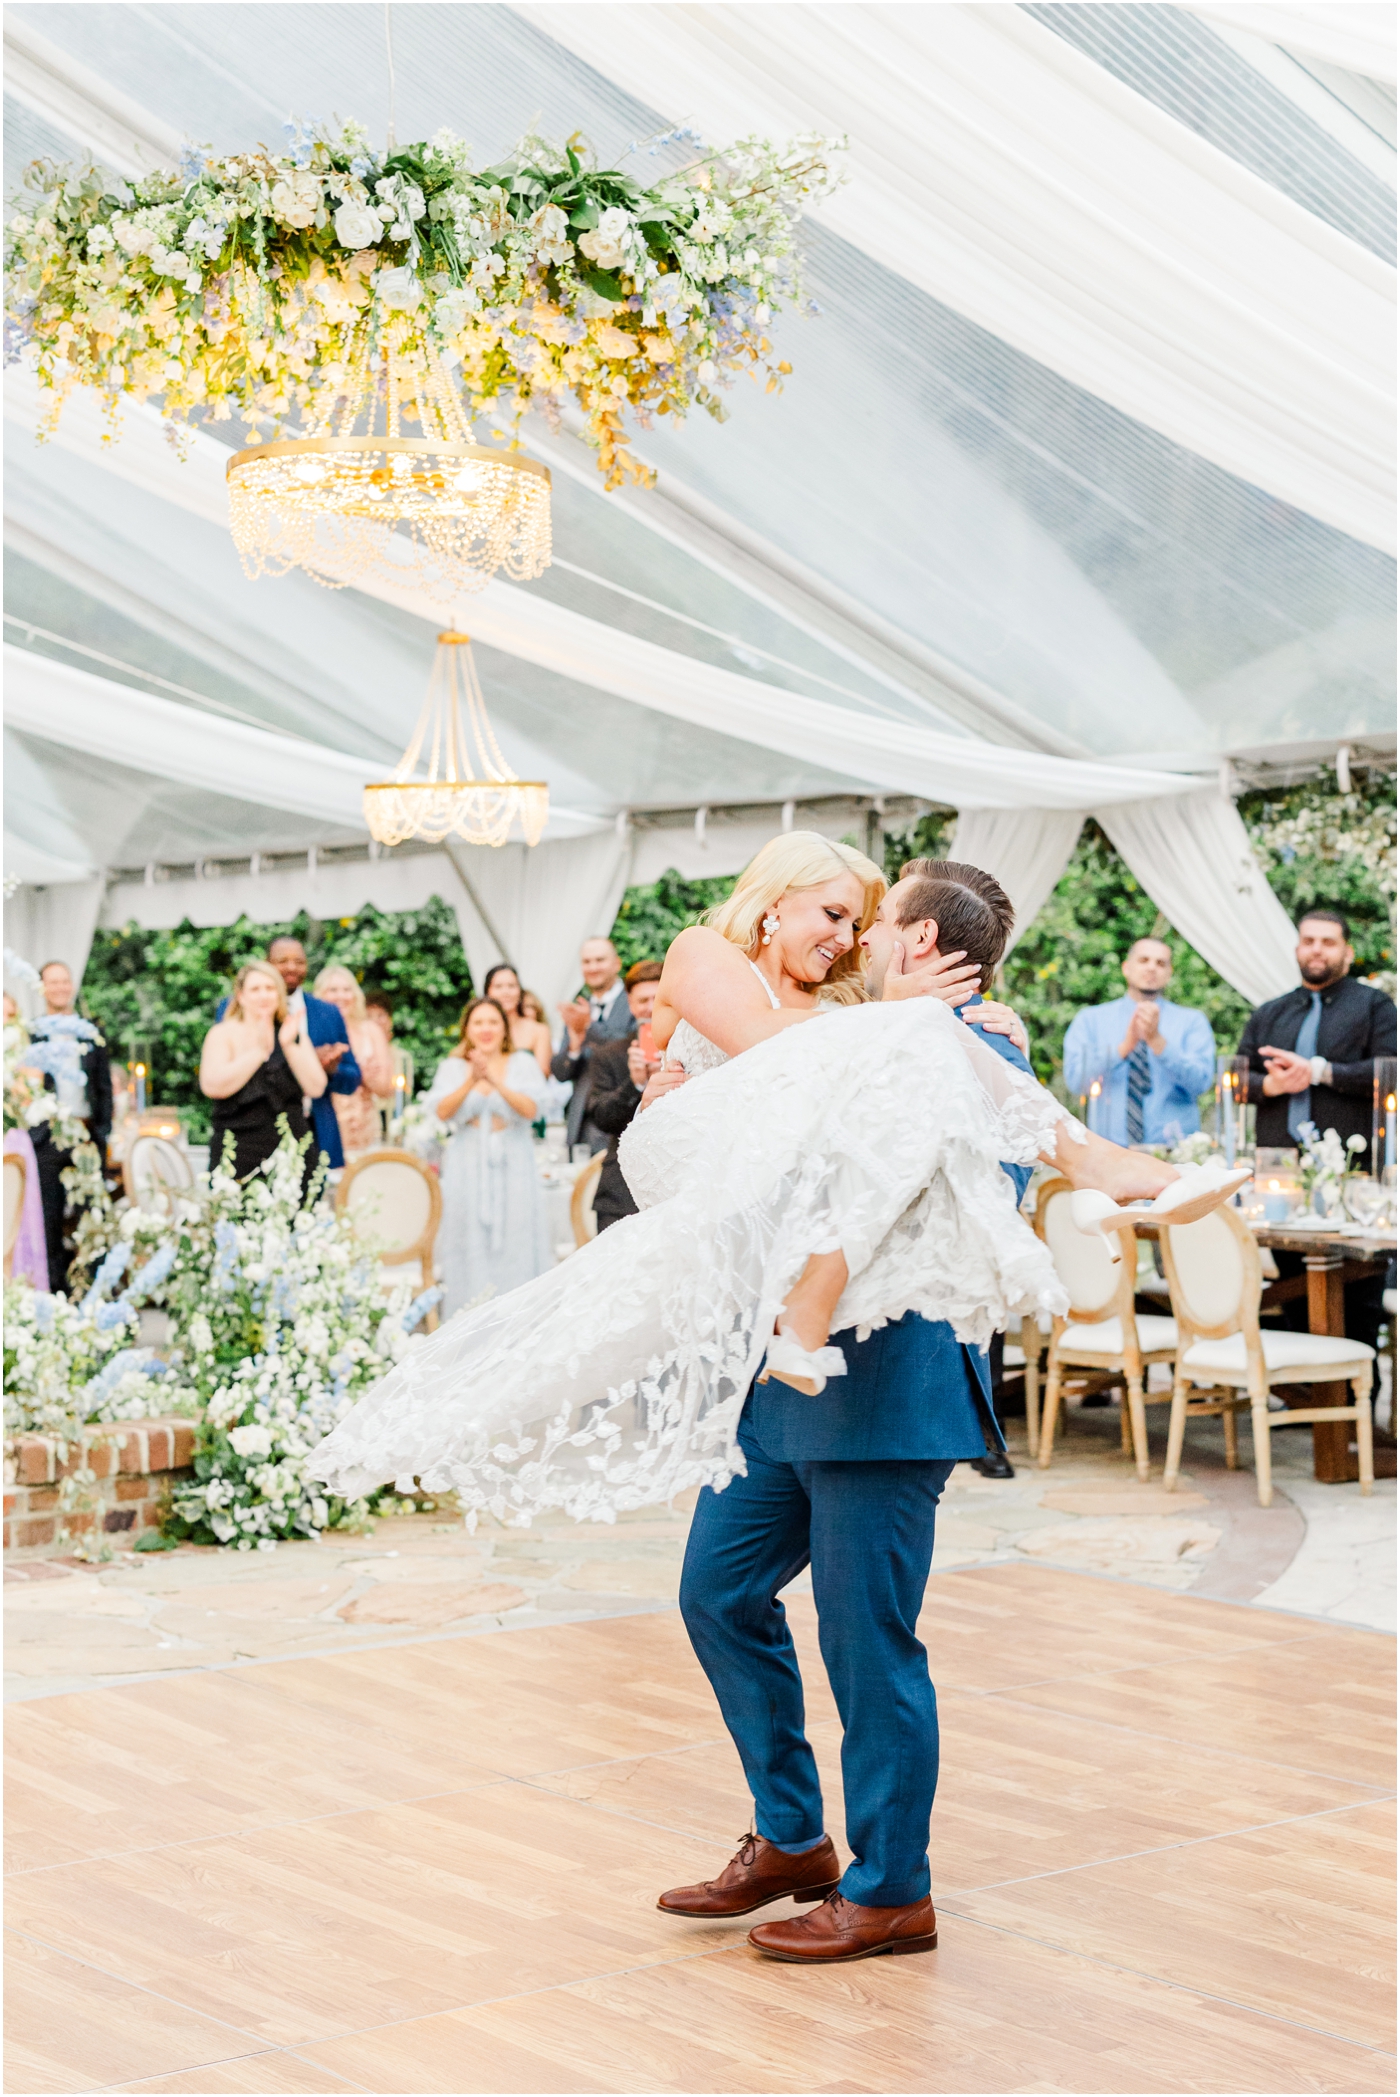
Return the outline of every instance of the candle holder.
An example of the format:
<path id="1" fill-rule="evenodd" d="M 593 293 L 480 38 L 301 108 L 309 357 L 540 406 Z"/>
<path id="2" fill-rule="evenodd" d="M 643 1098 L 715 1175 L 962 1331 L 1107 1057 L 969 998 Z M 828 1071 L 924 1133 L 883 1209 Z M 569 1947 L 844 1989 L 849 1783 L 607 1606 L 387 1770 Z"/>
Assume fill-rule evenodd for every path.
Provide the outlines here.
<path id="1" fill-rule="evenodd" d="M 1397 1058 L 1376 1058 L 1373 1064 L 1372 1127 L 1370 1149 L 1372 1177 L 1381 1182 L 1388 1171 L 1393 1176 L 1396 1163 L 1396 1114 Z"/>
<path id="2" fill-rule="evenodd" d="M 1220 1056 L 1217 1060 L 1217 1072 L 1215 1086 L 1215 1126 L 1213 1132 L 1217 1149 L 1222 1152 L 1227 1167 L 1233 1167 L 1237 1157 L 1248 1149 L 1247 1117 L 1249 1113 L 1247 1094 L 1249 1058 Z"/>
<path id="3" fill-rule="evenodd" d="M 1262 1201 L 1262 1219 L 1267 1225 L 1288 1223 L 1303 1203 L 1303 1190 L 1296 1152 L 1290 1148 L 1262 1147 L 1256 1153 L 1253 1183 L 1257 1199 Z"/>

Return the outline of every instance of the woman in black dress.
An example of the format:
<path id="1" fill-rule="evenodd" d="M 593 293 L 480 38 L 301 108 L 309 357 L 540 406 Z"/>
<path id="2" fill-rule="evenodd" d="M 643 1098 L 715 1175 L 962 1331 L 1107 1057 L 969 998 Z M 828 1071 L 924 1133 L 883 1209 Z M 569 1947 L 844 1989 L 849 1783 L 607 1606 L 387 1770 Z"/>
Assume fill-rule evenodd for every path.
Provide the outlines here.
<path id="1" fill-rule="evenodd" d="M 279 1116 L 299 1141 L 308 1132 L 303 1097 L 319 1097 L 327 1085 L 327 1074 L 308 1039 L 303 1012 L 289 1013 L 286 990 L 281 975 L 268 963 L 255 960 L 240 970 L 224 1017 L 212 1027 L 203 1044 L 199 1078 L 201 1092 L 214 1102 L 210 1150 L 211 1169 L 222 1161 L 226 1135 L 234 1136 L 234 1173 L 240 1181 L 247 1179 L 276 1149 L 280 1140 Z M 315 1163 L 314 1143 L 306 1156 L 308 1169 Z"/>

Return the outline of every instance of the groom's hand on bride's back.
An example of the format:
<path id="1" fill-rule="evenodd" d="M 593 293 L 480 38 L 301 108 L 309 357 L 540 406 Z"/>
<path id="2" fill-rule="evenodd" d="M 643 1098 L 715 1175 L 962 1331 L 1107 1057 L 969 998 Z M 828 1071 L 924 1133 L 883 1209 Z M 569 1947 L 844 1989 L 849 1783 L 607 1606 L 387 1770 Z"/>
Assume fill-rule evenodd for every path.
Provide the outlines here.
<path id="1" fill-rule="evenodd" d="M 968 962 L 961 951 L 944 956 L 935 952 L 926 960 L 909 963 L 904 942 L 895 940 L 882 988 L 881 1001 L 887 1002 L 930 995 L 957 1008 L 978 993 L 982 971 L 980 965 Z"/>
<path id="2" fill-rule="evenodd" d="M 648 1080 L 636 1111 L 641 1112 L 658 1099 L 687 1082 L 688 1074 L 680 1065 L 663 1064 Z"/>

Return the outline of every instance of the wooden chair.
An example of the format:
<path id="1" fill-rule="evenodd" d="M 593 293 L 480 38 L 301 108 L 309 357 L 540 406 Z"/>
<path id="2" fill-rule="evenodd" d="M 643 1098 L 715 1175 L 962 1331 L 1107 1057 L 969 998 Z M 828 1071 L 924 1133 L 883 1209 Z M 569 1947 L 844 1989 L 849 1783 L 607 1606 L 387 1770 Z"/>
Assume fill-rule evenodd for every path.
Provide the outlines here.
<path id="1" fill-rule="evenodd" d="M 350 1215 L 358 1232 L 375 1241 L 382 1267 L 396 1271 L 386 1276 L 386 1287 L 401 1278 L 400 1269 L 422 1290 L 434 1286 L 433 1250 L 441 1219 L 442 1199 L 438 1176 L 412 1152 L 386 1146 L 365 1151 L 344 1168 L 335 1195 L 336 1210 Z M 434 1310 L 425 1322 L 431 1329 L 439 1320 Z"/>
<path id="2" fill-rule="evenodd" d="M 154 1134 L 138 1133 L 132 1140 L 122 1167 L 124 1189 L 132 1206 L 153 1213 L 170 1213 L 174 1196 L 197 1200 L 198 1190 L 191 1161 L 175 1142 Z"/>
<path id="3" fill-rule="evenodd" d="M 599 1234 L 594 1205 L 598 1185 L 606 1158 L 606 1151 L 594 1155 L 575 1182 L 570 1201 L 570 1218 L 577 1249 Z"/>
<path id="4" fill-rule="evenodd" d="M 1038 1317 L 1026 1317 L 1021 1322 L 1019 1342 L 1012 1341 L 1008 1333 L 1003 1350 L 1003 1372 L 1009 1376 L 1019 1369 L 1023 1375 L 1026 1413 L 1028 1454 L 1033 1458 L 1037 1457 L 1039 1446 L 1041 1364 L 1048 1348 L 1050 1320 L 1046 1316 L 1043 1329 Z"/>
<path id="5" fill-rule="evenodd" d="M 1179 1340 L 1173 1318 L 1135 1314 L 1136 1246 L 1130 1222 L 1121 1233 L 1122 1257 L 1115 1261 L 1106 1238 L 1081 1232 L 1072 1220 L 1069 1199 L 1073 1188 L 1065 1177 L 1047 1179 L 1039 1191 L 1033 1227 L 1046 1244 L 1071 1301 L 1067 1319 L 1054 1319 L 1047 1353 L 1044 1413 L 1039 1425 L 1038 1464 L 1045 1469 L 1051 1460 L 1065 1367 L 1082 1367 L 1125 1382 L 1123 1446 L 1132 1448 L 1139 1478 L 1145 1481 L 1150 1473 L 1146 1422 L 1146 1368 L 1153 1363 L 1174 1361 Z"/>
<path id="6" fill-rule="evenodd" d="M 8 1152 L 3 1159 L 3 1272 L 6 1279 L 11 1276 L 13 1256 L 22 1221 L 27 1182 L 27 1161 L 24 1156 Z"/>
<path id="7" fill-rule="evenodd" d="M 1251 1413 L 1259 1505 L 1268 1507 L 1272 1499 L 1270 1430 L 1300 1422 L 1355 1420 L 1361 1494 L 1369 1495 L 1374 1480 L 1370 1393 L 1375 1352 L 1366 1344 L 1331 1335 L 1260 1329 L 1262 1277 L 1259 1247 L 1237 1212 L 1223 1206 L 1193 1224 L 1162 1228 L 1160 1240 L 1181 1342 L 1174 1379 L 1164 1486 L 1171 1491 L 1177 1483 L 1187 1417 L 1219 1415 L 1224 1417 L 1227 1463 L 1234 1464 L 1236 1414 L 1247 1407 Z M 1290 1410 L 1271 1416 L 1267 1400 L 1274 1384 L 1351 1382 L 1355 1404 Z M 1189 1385 L 1205 1391 L 1206 1397 L 1192 1397 Z"/>

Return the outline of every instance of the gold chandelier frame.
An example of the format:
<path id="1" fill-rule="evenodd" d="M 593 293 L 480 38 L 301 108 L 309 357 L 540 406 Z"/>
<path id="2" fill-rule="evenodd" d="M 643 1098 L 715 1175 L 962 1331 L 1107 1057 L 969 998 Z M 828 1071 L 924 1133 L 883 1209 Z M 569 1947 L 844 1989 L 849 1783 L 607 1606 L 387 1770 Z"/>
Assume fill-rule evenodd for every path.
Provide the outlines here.
<path id="1" fill-rule="evenodd" d="M 363 805 L 367 824 L 376 841 L 393 847 L 416 835 L 436 844 L 455 833 L 469 843 L 499 847 L 507 842 L 517 821 L 528 845 L 535 846 L 543 832 L 549 811 L 547 782 L 521 780 L 506 763 L 492 730 L 467 633 L 450 630 L 440 633 L 425 701 L 409 744 L 392 779 L 365 785 Z M 426 747 L 427 778 L 415 777 Z M 462 719 L 463 699 L 470 728 L 470 744 Z"/>
<path id="2" fill-rule="evenodd" d="M 351 330 L 333 403 L 308 435 L 252 445 L 234 454 L 226 466 L 231 530 L 248 578 L 280 576 L 299 566 L 328 588 L 378 580 L 419 587 L 447 606 L 502 572 L 516 581 L 541 575 L 551 558 L 550 471 L 533 458 L 475 443 L 458 392 L 438 352 L 406 323 L 373 334 L 364 319 Z M 404 420 L 420 424 L 423 437 L 403 436 Z M 373 431 L 382 400 L 384 432 Z M 369 434 L 354 434 L 356 424 L 369 423 Z"/>

